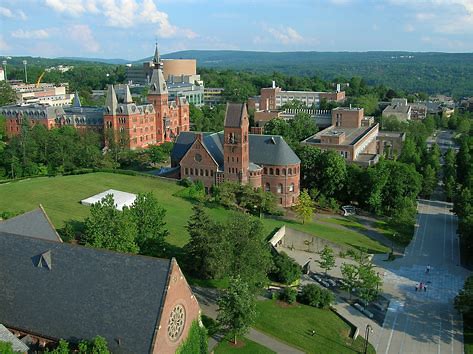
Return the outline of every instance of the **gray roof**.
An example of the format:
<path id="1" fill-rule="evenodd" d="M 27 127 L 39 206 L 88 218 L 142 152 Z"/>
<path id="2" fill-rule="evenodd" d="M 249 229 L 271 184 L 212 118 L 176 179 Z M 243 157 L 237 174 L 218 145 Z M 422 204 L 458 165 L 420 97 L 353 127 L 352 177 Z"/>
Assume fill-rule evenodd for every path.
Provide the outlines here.
<path id="1" fill-rule="evenodd" d="M 246 112 L 246 104 L 234 103 L 227 103 L 225 118 L 224 126 L 227 127 L 240 127 L 242 123 L 242 116 L 247 113 Z"/>
<path id="2" fill-rule="evenodd" d="M 250 162 L 259 165 L 288 165 L 301 163 L 298 157 L 281 136 L 249 134 L 249 156 Z M 222 131 L 218 133 L 204 133 L 203 143 L 218 164 L 222 170 L 224 163 L 223 146 L 223 141 L 224 135 Z M 177 138 L 172 150 L 171 155 L 172 160 L 178 163 L 189 149 L 195 140 L 196 136 L 196 132 L 181 132 Z"/>
<path id="3" fill-rule="evenodd" d="M 81 103 L 79 95 L 77 91 L 76 91 L 74 95 L 72 106 L 72 107 L 77 108 L 81 107 Z"/>
<path id="4" fill-rule="evenodd" d="M 113 85 L 108 85 L 107 93 L 106 96 L 105 105 L 108 109 L 110 114 L 111 113 L 115 115 L 118 104 L 117 96 L 116 95 Z"/>
<path id="5" fill-rule="evenodd" d="M 133 103 L 133 101 L 131 93 L 128 85 L 126 85 L 125 90 L 124 101 L 122 101 L 126 104 L 131 103 Z"/>
<path id="6" fill-rule="evenodd" d="M 0 341 L 7 342 L 12 344 L 12 349 L 16 352 L 18 352 L 25 353 L 29 351 L 29 347 L 20 340 L 13 334 L 4 326 L 0 323 Z"/>
<path id="7" fill-rule="evenodd" d="M 156 327 L 159 321 L 171 264 L 171 260 L 120 253 L 28 237 L 0 232 L 0 320 L 5 326 L 55 339 L 63 338 L 71 342 L 76 342 L 81 339 L 90 339 L 98 335 L 105 337 L 112 352 L 137 353 L 148 353 L 151 349 Z"/>
<path id="8" fill-rule="evenodd" d="M 29 118 L 33 120 L 50 118 L 56 118 L 57 115 L 64 114 L 64 109 L 61 107 L 50 106 L 37 104 L 31 104 L 27 105 L 12 105 L 4 106 L 0 107 L 0 115 L 4 115 L 8 118 L 15 118 L 18 116 L 24 116 Z"/>
<path id="9" fill-rule="evenodd" d="M 46 240 L 63 242 L 60 237 L 41 206 L 34 210 L 0 222 L 0 232 L 3 232 L 39 238 Z"/>
<path id="10" fill-rule="evenodd" d="M 155 69 L 157 68 L 153 69 L 151 78 L 150 83 L 150 87 L 149 92 L 153 94 L 166 94 L 168 93 L 166 81 L 165 81 L 163 73 L 161 68 Z"/>

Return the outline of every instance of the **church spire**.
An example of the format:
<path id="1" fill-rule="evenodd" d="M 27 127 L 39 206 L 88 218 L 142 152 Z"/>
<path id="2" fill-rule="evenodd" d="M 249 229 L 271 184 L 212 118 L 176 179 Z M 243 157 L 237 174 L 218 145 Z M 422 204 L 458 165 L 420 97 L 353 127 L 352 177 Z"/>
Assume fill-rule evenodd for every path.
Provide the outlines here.
<path id="1" fill-rule="evenodd" d="M 129 85 L 126 85 L 125 89 L 124 102 L 126 104 L 133 103 L 133 101 L 131 93 L 129 87 Z"/>
<path id="2" fill-rule="evenodd" d="M 78 92 L 79 91 L 75 91 L 74 97 L 73 98 L 72 107 L 76 108 L 80 108 L 81 106 L 80 98 Z"/>
<path id="3" fill-rule="evenodd" d="M 106 108 L 108 109 L 111 114 L 115 115 L 118 106 L 118 102 L 116 94 L 113 85 L 109 85 L 108 87 L 105 104 Z"/>
<path id="4" fill-rule="evenodd" d="M 155 47 L 155 51 L 153 59 L 153 62 L 155 65 L 160 63 L 160 57 L 158 48 L 158 44 L 156 41 Z"/>

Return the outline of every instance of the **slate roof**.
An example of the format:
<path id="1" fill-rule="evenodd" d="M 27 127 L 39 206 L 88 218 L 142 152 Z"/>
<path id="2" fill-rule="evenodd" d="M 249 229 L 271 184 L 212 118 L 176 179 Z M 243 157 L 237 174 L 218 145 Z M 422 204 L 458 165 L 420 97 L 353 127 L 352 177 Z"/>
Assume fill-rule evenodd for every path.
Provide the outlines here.
<path id="1" fill-rule="evenodd" d="M 1 324 L 0 325 L 0 341 L 7 342 L 12 344 L 12 348 L 15 352 L 26 353 L 29 351 L 29 347 L 8 330 L 6 327 Z"/>
<path id="2" fill-rule="evenodd" d="M 63 338 L 74 343 L 81 339 L 90 339 L 98 335 L 105 337 L 112 352 L 131 353 L 149 353 L 163 303 L 171 264 L 171 260 L 160 259 L 114 252 L 0 232 L 0 303 L 0 322 L 9 327 L 55 339 Z M 50 254 L 47 265 L 41 258 L 48 250 Z"/>
<path id="3" fill-rule="evenodd" d="M 39 238 L 52 241 L 63 242 L 51 223 L 43 208 L 41 206 L 34 210 L 9 219 L 0 221 L 0 232 L 3 232 Z"/>
<path id="4" fill-rule="evenodd" d="M 250 162 L 259 165 L 288 165 L 301 163 L 298 157 L 281 136 L 249 134 L 249 156 Z M 223 148 L 223 141 L 224 135 L 222 131 L 218 133 L 203 133 L 204 137 L 203 142 L 209 152 L 217 162 L 221 170 L 223 170 L 224 161 Z M 171 155 L 172 159 L 177 165 L 196 139 L 196 132 L 181 132 L 177 138 L 172 150 Z"/>
<path id="5" fill-rule="evenodd" d="M 227 103 L 224 126 L 227 127 L 240 127 L 241 125 L 241 119 L 246 110 L 246 106 L 245 104 L 235 103 Z"/>

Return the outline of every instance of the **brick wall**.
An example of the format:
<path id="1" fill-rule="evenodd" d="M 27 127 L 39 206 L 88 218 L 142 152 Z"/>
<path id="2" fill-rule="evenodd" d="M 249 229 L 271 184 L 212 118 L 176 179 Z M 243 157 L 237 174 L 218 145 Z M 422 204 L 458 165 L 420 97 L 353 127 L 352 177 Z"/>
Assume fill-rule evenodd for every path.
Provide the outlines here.
<path id="1" fill-rule="evenodd" d="M 173 259 L 168 280 L 168 286 L 166 290 L 166 295 L 159 323 L 155 334 L 152 352 L 156 354 L 174 354 L 181 344 L 187 338 L 189 330 L 194 320 L 200 320 L 200 307 L 175 259 Z M 181 305 L 185 311 L 185 319 L 182 334 L 173 342 L 168 335 L 168 326 L 171 314 L 173 310 L 177 305 Z"/>

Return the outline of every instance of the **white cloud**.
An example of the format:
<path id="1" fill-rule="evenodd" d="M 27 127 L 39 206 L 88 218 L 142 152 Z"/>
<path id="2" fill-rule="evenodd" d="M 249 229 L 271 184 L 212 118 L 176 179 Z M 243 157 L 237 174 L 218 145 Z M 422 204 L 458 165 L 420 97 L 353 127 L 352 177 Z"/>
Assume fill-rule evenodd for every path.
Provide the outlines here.
<path id="1" fill-rule="evenodd" d="M 431 13 L 427 13 L 421 12 L 420 13 L 416 13 L 415 18 L 420 21 L 426 21 L 431 20 L 435 18 L 435 14 Z"/>
<path id="2" fill-rule="evenodd" d="M 70 33 L 71 39 L 79 43 L 79 44 L 85 51 L 90 52 L 98 52 L 100 49 L 100 44 L 96 40 L 91 29 L 86 25 L 74 25 L 69 29 Z"/>
<path id="3" fill-rule="evenodd" d="M 25 20 L 27 20 L 28 17 L 26 15 L 22 10 L 18 10 L 18 17 L 19 15 L 20 19 Z"/>
<path id="4" fill-rule="evenodd" d="M 294 44 L 300 43 L 304 41 L 304 38 L 295 30 L 291 27 L 284 27 L 282 26 L 278 28 L 271 27 L 267 27 L 265 30 L 275 38 L 276 40 L 285 45 Z"/>
<path id="5" fill-rule="evenodd" d="M 19 29 L 10 33 L 13 38 L 24 39 L 44 39 L 49 37 L 49 33 L 47 30 L 43 29 L 36 30 L 26 31 L 22 29 Z"/>
<path id="6" fill-rule="evenodd" d="M 9 50 L 10 48 L 10 47 L 5 41 L 2 35 L 0 35 L 0 50 L 2 51 Z"/>
<path id="7" fill-rule="evenodd" d="M 164 38 L 177 37 L 184 37 L 188 39 L 194 39 L 198 35 L 190 29 L 180 28 L 171 24 L 169 21 L 167 13 L 159 11 L 156 6 L 153 0 L 143 0 L 143 8 L 140 17 L 146 21 L 153 23 L 158 23 L 158 28 L 157 35 Z"/>
<path id="8" fill-rule="evenodd" d="M 73 15 L 79 15 L 86 13 L 102 14 L 106 19 L 107 25 L 114 27 L 125 28 L 129 28 L 141 25 L 158 24 L 156 35 L 165 38 L 172 38 L 181 37 L 189 39 L 197 37 L 196 33 L 189 29 L 181 28 L 170 23 L 168 14 L 157 9 L 154 0 L 143 0 L 140 2 L 136 0 L 86 0 L 82 1 L 74 0 L 45 0 L 46 4 L 54 10 L 61 13 L 69 13 Z"/>
<path id="9" fill-rule="evenodd" d="M 0 15 L 6 17 L 12 18 L 13 16 L 13 14 L 11 10 L 7 8 L 4 7 L 0 7 Z"/>

